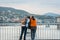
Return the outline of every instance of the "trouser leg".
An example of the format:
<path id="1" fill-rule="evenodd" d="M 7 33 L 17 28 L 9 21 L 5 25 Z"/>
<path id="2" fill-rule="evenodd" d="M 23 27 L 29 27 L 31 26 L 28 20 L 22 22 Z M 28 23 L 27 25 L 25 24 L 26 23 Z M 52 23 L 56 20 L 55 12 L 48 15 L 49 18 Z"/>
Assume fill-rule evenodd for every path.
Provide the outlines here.
<path id="1" fill-rule="evenodd" d="M 24 40 L 26 40 L 27 28 L 26 26 L 24 33 Z"/>
<path id="2" fill-rule="evenodd" d="M 22 26 L 20 38 L 19 40 L 22 40 L 23 32 L 24 32 L 24 28 Z"/>
<path id="3" fill-rule="evenodd" d="M 31 29 L 31 40 L 34 40 L 35 38 L 36 29 Z"/>

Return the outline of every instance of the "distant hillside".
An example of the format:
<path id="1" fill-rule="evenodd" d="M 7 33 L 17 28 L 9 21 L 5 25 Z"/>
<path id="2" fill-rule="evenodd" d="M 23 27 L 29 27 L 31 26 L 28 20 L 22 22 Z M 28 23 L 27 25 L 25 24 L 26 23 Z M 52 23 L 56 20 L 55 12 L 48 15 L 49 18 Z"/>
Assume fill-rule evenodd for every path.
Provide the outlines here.
<path id="1" fill-rule="evenodd" d="M 49 12 L 43 15 L 49 16 L 51 16 L 55 17 L 60 16 L 60 14 L 57 14 Z"/>
<path id="2" fill-rule="evenodd" d="M 26 16 L 31 14 L 23 10 L 18 10 L 13 8 L 5 7 L 0 7 L 0 14 L 5 16 L 9 15 L 8 16 L 12 15 L 10 16 L 14 16 L 13 17 L 18 15 L 18 17 L 21 17 Z M 2 14 L 3 13 L 5 14 Z"/>
<path id="3" fill-rule="evenodd" d="M 20 10 L 12 8 L 6 7 L 0 7 L 0 16 L 7 17 L 8 18 L 12 18 L 16 17 L 17 19 L 17 17 L 22 18 L 25 16 L 29 16 L 32 15 L 36 17 L 38 20 L 38 18 L 43 16 L 39 15 L 31 14 L 30 13 L 24 10 Z"/>
<path id="4" fill-rule="evenodd" d="M 54 19 L 54 17 L 58 16 L 58 14 L 48 13 L 47 13 L 43 15 L 39 15 L 31 14 L 28 12 L 24 10 L 20 10 L 8 7 L 0 7 L 0 22 L 11 22 L 12 17 L 13 18 L 18 19 L 25 17 L 23 16 L 28 16 L 32 15 L 35 16 L 36 19 L 43 19 L 47 18 L 50 19 Z"/>
<path id="5" fill-rule="evenodd" d="M 8 7 L 0 7 L 0 22 L 10 21 L 12 18 L 19 19 L 23 18 L 25 16 L 31 16 L 29 15 L 37 16 L 35 14 L 31 14 L 28 12 L 24 10 L 20 10 Z"/>

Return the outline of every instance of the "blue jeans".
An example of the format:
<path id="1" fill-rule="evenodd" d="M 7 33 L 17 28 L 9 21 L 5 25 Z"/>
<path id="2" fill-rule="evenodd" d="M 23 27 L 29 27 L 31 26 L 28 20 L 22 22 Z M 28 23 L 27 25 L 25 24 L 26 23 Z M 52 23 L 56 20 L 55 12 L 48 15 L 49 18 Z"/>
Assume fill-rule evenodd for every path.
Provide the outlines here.
<path id="1" fill-rule="evenodd" d="M 31 40 L 35 40 L 35 37 L 36 29 L 31 29 Z"/>
<path id="2" fill-rule="evenodd" d="M 18 40 L 22 40 L 23 32 L 24 34 L 24 40 L 26 40 L 26 39 L 27 27 L 22 27 L 21 32 L 20 39 Z"/>

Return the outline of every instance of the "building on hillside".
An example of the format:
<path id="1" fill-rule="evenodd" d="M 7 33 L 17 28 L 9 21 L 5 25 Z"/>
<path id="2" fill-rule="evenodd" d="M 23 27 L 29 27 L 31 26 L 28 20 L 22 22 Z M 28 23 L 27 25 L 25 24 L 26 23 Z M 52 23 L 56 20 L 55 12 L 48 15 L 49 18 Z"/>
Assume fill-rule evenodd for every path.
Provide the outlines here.
<path id="1" fill-rule="evenodd" d="M 0 16 L 0 23 L 4 22 L 3 21 L 3 16 Z"/>
<path id="2" fill-rule="evenodd" d="M 57 29 L 60 29 L 60 16 L 59 16 L 57 17 L 56 17 Z"/>

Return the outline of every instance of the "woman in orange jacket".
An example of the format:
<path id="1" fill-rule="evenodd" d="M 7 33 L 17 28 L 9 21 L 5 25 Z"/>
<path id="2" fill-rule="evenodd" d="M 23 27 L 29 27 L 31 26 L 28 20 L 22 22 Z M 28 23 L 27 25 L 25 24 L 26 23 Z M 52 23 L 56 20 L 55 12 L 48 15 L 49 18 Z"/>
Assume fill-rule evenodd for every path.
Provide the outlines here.
<path id="1" fill-rule="evenodd" d="M 31 31 L 31 40 L 35 40 L 35 36 L 37 24 L 36 20 L 33 15 L 32 17 L 31 15 L 30 19 L 30 23 Z"/>

